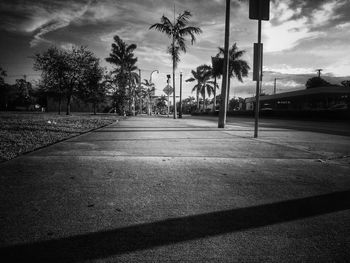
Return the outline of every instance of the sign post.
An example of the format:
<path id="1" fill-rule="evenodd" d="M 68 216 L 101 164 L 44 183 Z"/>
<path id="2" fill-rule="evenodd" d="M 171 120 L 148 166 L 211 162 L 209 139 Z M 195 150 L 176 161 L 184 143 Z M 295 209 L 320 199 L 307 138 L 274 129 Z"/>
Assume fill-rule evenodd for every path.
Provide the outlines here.
<path id="1" fill-rule="evenodd" d="M 254 134 L 254 138 L 258 137 L 259 114 L 260 100 L 260 87 L 262 79 L 262 72 L 263 50 L 263 46 L 261 42 L 261 20 L 269 20 L 270 0 L 249 0 L 249 18 L 254 20 L 258 20 L 258 43 L 254 43 L 254 55 L 253 76 L 253 80 L 256 81 L 256 90 L 255 113 L 255 121 Z"/>

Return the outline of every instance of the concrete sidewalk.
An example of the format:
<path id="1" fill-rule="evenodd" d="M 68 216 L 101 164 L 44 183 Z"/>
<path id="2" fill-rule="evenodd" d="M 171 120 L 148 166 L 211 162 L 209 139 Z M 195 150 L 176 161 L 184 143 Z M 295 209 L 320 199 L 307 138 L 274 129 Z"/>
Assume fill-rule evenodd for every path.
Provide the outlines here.
<path id="1" fill-rule="evenodd" d="M 216 124 L 207 120 L 134 117 L 106 127 L 68 140 L 0 164 L 0 262 L 7 262 L 150 262 L 176 261 L 181 262 L 348 262 L 350 254 L 350 137 L 274 128 L 262 128 L 259 139 L 252 139 L 253 128 L 237 123 L 218 130 Z"/>

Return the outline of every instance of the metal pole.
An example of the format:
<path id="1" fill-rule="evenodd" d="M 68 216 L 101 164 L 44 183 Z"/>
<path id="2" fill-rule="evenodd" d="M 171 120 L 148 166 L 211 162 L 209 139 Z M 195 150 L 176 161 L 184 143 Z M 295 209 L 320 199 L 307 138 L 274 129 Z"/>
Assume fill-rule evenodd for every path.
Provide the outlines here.
<path id="1" fill-rule="evenodd" d="M 155 94 L 155 89 L 152 95 L 153 96 L 152 103 L 151 102 L 151 98 L 149 98 L 149 103 L 151 103 L 152 107 L 150 114 L 151 116 L 152 112 L 155 112 L 154 108 L 155 108 L 154 102 Z M 154 72 L 158 72 L 156 73 L 159 74 L 159 71 L 157 70 L 153 70 L 150 74 L 150 84 L 152 84 L 152 75 Z"/>
<path id="2" fill-rule="evenodd" d="M 277 78 L 274 78 L 274 90 L 273 94 L 276 94 L 276 82 Z"/>
<path id="3" fill-rule="evenodd" d="M 256 138 L 258 137 L 258 133 L 259 115 L 259 109 L 260 91 L 260 83 L 261 73 L 262 69 L 260 68 L 261 66 L 262 55 L 259 51 L 258 60 L 259 70 L 258 77 L 256 81 L 256 94 L 255 113 L 255 123 L 254 134 L 254 138 Z M 258 45 L 262 44 L 261 43 L 261 19 L 259 19 L 258 22 Z"/>
<path id="4" fill-rule="evenodd" d="M 179 110 L 179 118 L 182 118 L 182 72 L 180 72 L 180 95 Z"/>
<path id="5" fill-rule="evenodd" d="M 173 118 L 175 119 L 177 118 L 176 105 L 176 97 L 175 80 L 175 68 L 176 64 L 174 56 L 175 50 L 175 36 L 174 27 L 173 29 L 172 36 L 172 40 L 173 58 Z M 174 21 L 173 28 L 175 24 L 175 2 L 174 4 Z"/>
<path id="6" fill-rule="evenodd" d="M 170 112 L 170 93 L 168 93 L 167 96 L 168 96 L 167 100 L 168 112 L 167 113 L 169 114 L 167 114 L 169 118 Z M 167 84 L 169 87 L 169 83 L 170 75 L 166 76 L 168 77 L 167 80 Z"/>
<path id="7" fill-rule="evenodd" d="M 229 55 L 228 57 L 229 49 L 229 45 L 230 23 L 230 0 L 226 0 L 226 8 L 225 29 L 225 34 L 224 55 L 224 61 L 223 78 L 222 82 L 221 101 L 220 109 L 219 113 L 218 128 L 224 128 L 226 123 L 227 100 L 227 91 L 228 77 Z"/>

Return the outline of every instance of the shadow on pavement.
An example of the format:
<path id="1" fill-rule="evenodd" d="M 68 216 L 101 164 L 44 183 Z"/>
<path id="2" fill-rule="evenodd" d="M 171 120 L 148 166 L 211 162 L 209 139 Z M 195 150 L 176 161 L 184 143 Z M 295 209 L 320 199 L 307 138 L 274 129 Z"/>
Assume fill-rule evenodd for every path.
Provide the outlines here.
<path id="1" fill-rule="evenodd" d="M 40 242 L 4 247 L 0 249 L 0 254 L 3 262 L 75 262 L 83 260 L 96 259 L 161 246 L 169 245 L 174 243 L 186 241 L 240 231 L 304 218 L 350 209 L 350 190 L 322 195 L 251 207 L 241 208 L 166 220 L 138 225 L 112 230 Z"/>

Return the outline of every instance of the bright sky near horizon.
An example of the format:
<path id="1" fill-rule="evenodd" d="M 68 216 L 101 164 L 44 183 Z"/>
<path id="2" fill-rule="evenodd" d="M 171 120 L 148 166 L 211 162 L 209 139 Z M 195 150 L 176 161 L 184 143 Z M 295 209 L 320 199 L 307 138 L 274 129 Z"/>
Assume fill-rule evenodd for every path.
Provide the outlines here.
<path id="1" fill-rule="evenodd" d="M 169 1 L 159 0 L 37 0 L 1 0 L 0 5 L 0 36 L 0 66 L 6 70 L 8 75 L 7 81 L 12 83 L 26 73 L 29 80 L 37 79 L 40 73 L 32 70 L 33 61 L 31 57 L 34 53 L 40 52 L 53 45 L 63 48 L 69 48 L 73 45 L 83 45 L 95 53 L 104 66 L 111 67 L 104 59 L 109 55 L 114 34 L 120 36 L 125 42 L 138 44 L 135 53 L 138 58 L 138 66 L 142 71 L 142 78 L 149 78 L 152 70 L 159 70 L 159 74 L 153 73 L 153 79 L 159 96 L 166 83 L 166 75 L 171 73 L 171 58 L 166 52 L 170 40 L 164 35 L 148 28 L 159 20 L 163 14 L 172 19 L 174 3 L 176 14 L 188 9 L 193 15 L 189 24 L 199 26 L 203 32 L 192 47 L 188 41 L 188 52 L 181 55 L 181 61 L 177 70 L 177 92 L 179 87 L 179 71 L 183 72 L 184 80 L 191 77 L 191 70 L 202 64 L 211 64 L 211 56 L 217 55 L 219 46 L 223 46 L 224 40 L 225 0 L 173 0 Z M 271 0 L 270 11 L 270 21 L 263 21 L 262 41 L 264 45 L 264 71 L 263 92 L 272 93 L 274 78 L 278 78 L 277 82 L 278 92 L 303 89 L 307 79 L 316 75 L 315 69 L 322 68 L 322 76 L 331 83 L 338 84 L 342 80 L 350 78 L 350 0 Z M 248 19 L 248 0 L 231 0 L 231 9 L 230 44 L 236 42 L 239 48 L 247 51 L 244 58 L 252 68 L 252 44 L 257 41 L 257 21 Z M 256 90 L 251 74 L 241 82 L 231 81 L 231 95 L 245 97 L 252 96 Z M 184 97 L 191 95 L 192 83 L 184 83 Z"/>

